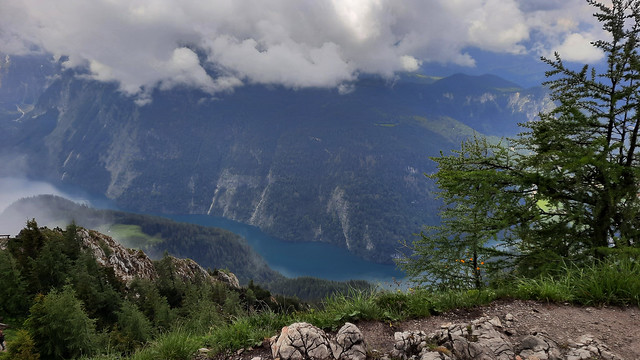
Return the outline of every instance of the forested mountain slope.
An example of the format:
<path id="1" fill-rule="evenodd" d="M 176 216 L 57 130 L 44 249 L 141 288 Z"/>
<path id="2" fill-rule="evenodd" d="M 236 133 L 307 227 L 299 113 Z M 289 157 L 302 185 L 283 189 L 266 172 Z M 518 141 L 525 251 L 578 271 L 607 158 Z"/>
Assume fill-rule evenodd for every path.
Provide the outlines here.
<path id="1" fill-rule="evenodd" d="M 427 157 L 458 147 L 461 140 L 475 131 L 498 136 L 515 134 L 518 122 L 529 121 L 551 104 L 541 89 L 523 89 L 499 77 L 455 75 L 441 80 L 411 73 L 392 80 L 364 77 L 343 91 L 320 89 L 289 90 L 277 87 L 249 86 L 214 96 L 186 89 L 153 92 L 152 102 L 141 107 L 120 92 L 114 84 L 92 81 L 49 65 L 50 73 L 27 77 L 34 69 L 17 67 L 23 58 L 11 58 L 0 71 L 2 79 L 23 78 L 41 93 L 18 99 L 9 95 L 4 81 L 0 87 L 1 104 L 0 128 L 7 137 L 0 145 L 0 153 L 19 163 L 29 177 L 83 188 L 114 200 L 122 208 L 140 212 L 212 214 L 251 224 L 277 237 L 295 241 L 320 241 L 338 244 L 366 258 L 386 263 L 392 260 L 399 240 L 408 238 L 424 224 L 436 222 L 439 203 L 434 198 L 435 186 L 422 175 L 434 171 L 434 164 Z"/>

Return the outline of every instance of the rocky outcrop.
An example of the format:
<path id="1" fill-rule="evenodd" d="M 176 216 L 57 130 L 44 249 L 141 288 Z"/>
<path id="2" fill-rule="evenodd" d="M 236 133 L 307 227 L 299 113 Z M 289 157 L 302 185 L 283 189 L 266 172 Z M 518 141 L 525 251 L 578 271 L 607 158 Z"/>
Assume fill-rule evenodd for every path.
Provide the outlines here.
<path id="1" fill-rule="evenodd" d="M 130 249 L 124 247 L 118 243 L 112 238 L 96 231 L 78 228 L 77 235 L 81 242 L 83 247 L 91 251 L 99 264 L 106 267 L 112 268 L 116 277 L 126 284 L 130 283 L 133 279 L 138 278 L 152 280 L 157 278 L 157 273 L 152 261 L 143 251 Z"/>
<path id="2" fill-rule="evenodd" d="M 83 246 L 91 252 L 99 264 L 106 267 L 112 268 L 116 277 L 126 284 L 137 278 L 152 280 L 157 278 L 158 274 L 152 260 L 141 250 L 126 249 L 112 238 L 96 231 L 79 228 L 77 234 Z M 234 288 L 240 288 L 239 282 L 234 273 L 218 271 L 212 275 L 193 260 L 170 257 L 174 271 L 178 278 L 184 282 L 195 283 L 204 282 L 220 282 Z"/>
<path id="3" fill-rule="evenodd" d="M 611 352 L 607 346 L 599 342 L 592 336 L 588 335 L 580 337 L 576 342 L 560 345 L 544 333 L 536 332 L 517 336 L 515 330 L 510 328 L 513 323 L 513 315 L 507 314 L 504 319 L 507 325 L 503 327 L 503 322 L 497 317 L 482 317 L 474 320 L 469 323 L 445 324 L 438 330 L 428 335 L 421 331 L 399 332 L 395 334 L 395 342 L 393 351 L 386 357 L 402 359 L 418 359 L 422 360 L 435 359 L 470 360 L 476 359 L 491 360 L 573 360 L 598 359 L 621 360 L 618 356 Z"/>
<path id="4" fill-rule="evenodd" d="M 335 337 L 330 337 L 322 330 L 308 323 L 301 322 L 282 328 L 281 335 L 270 338 L 271 352 L 274 359 L 288 360 L 315 359 L 362 360 L 366 359 L 366 349 L 363 334 L 353 323 L 346 323 L 338 332 Z"/>
<path id="5" fill-rule="evenodd" d="M 394 359 L 411 360 L 514 360 L 583 360 L 592 359 L 623 360 L 606 346 L 590 335 L 583 335 L 574 342 L 560 344 L 546 334 L 539 332 L 520 334 L 513 327 L 513 315 L 507 314 L 502 320 L 498 317 L 481 317 L 466 323 L 444 324 L 437 330 L 428 334 L 423 331 L 407 331 L 395 333 L 393 350 L 379 357 L 384 360 Z M 361 360 L 367 359 L 367 350 L 372 354 L 379 353 L 374 349 L 367 349 L 362 333 L 355 324 L 346 323 L 335 336 L 328 335 L 322 330 L 308 323 L 296 323 L 283 328 L 279 336 L 274 336 L 270 340 L 272 359 L 287 360 L 314 359 Z"/>
<path id="6" fill-rule="evenodd" d="M 363 334 L 357 326 L 351 323 L 346 323 L 338 332 L 335 338 L 335 341 L 330 342 L 330 346 L 332 350 L 333 358 L 340 360 L 358 360 L 366 358 L 366 348 Z"/>
<path id="7" fill-rule="evenodd" d="M 221 282 L 226 284 L 231 287 L 238 289 L 240 288 L 239 281 L 235 275 L 235 274 L 218 270 L 213 275 L 211 274 L 192 259 L 185 259 L 170 257 L 174 268 L 175 274 L 184 282 L 201 282 L 205 281 L 212 282 Z"/>
<path id="8" fill-rule="evenodd" d="M 214 272 L 213 276 L 219 281 L 228 285 L 233 288 L 239 289 L 240 288 L 240 284 L 238 279 L 235 274 L 230 272 L 221 270 L 218 270 Z"/>

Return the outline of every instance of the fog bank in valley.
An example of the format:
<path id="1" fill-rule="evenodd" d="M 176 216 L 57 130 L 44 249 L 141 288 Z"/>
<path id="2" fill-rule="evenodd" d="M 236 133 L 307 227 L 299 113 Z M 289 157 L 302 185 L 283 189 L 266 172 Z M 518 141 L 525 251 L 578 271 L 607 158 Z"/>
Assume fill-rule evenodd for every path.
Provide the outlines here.
<path id="1" fill-rule="evenodd" d="M 33 218 L 33 214 L 28 214 L 29 210 L 19 214 L 12 213 L 10 217 L 5 211 L 8 207 L 16 201 L 25 198 L 43 194 L 47 194 L 61 196 L 76 201 L 80 199 L 75 199 L 52 185 L 46 182 L 30 180 L 22 177 L 0 177 L 0 234 L 8 234 L 14 236 L 23 228 L 27 220 Z M 48 219 L 37 219 L 40 225 L 45 225 Z"/>

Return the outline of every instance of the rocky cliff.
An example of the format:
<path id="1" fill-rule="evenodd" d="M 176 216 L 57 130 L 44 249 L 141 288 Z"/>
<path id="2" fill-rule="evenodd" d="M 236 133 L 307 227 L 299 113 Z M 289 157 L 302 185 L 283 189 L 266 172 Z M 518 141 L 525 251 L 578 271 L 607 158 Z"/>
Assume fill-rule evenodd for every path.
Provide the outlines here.
<path id="1" fill-rule="evenodd" d="M 90 250 L 99 264 L 112 269 L 116 277 L 126 284 L 130 283 L 135 278 L 154 280 L 159 277 L 153 262 L 143 251 L 125 248 L 110 237 L 96 231 L 79 228 L 77 234 L 84 248 Z M 174 271 L 178 278 L 185 282 L 196 283 L 204 281 L 224 283 L 231 287 L 236 288 L 240 287 L 237 277 L 233 273 L 218 271 L 212 274 L 190 259 L 182 259 L 170 257 Z"/>

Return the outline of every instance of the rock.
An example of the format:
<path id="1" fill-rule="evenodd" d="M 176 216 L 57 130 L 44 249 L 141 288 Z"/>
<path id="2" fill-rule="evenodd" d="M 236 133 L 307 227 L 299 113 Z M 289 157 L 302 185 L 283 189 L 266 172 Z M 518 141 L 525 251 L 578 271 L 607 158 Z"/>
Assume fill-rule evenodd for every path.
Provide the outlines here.
<path id="1" fill-rule="evenodd" d="M 495 327 L 502 328 L 502 324 L 499 318 L 496 316 L 489 320 L 488 322 Z"/>
<path id="2" fill-rule="evenodd" d="M 560 359 L 561 355 L 556 343 L 546 337 L 541 333 L 537 333 L 534 335 L 529 335 L 523 338 L 517 348 L 519 355 L 526 359 L 536 358 L 540 360 L 555 359 Z"/>
<path id="3" fill-rule="evenodd" d="M 331 353 L 329 340 L 326 334 L 320 329 L 308 323 L 300 322 L 282 328 L 281 333 L 277 339 L 271 345 L 272 355 L 274 359 L 279 358 L 282 360 L 323 359 L 331 359 Z"/>
<path id="4" fill-rule="evenodd" d="M 569 360 L 579 360 L 596 358 L 600 358 L 610 360 L 621 360 L 621 358 L 612 353 L 607 346 L 601 343 L 589 334 L 581 336 L 575 343 L 570 344 L 570 349 L 567 354 L 566 359 Z"/>
<path id="5" fill-rule="evenodd" d="M 330 342 L 330 346 L 332 351 L 333 357 L 340 360 L 366 360 L 366 349 L 362 332 L 353 324 L 347 322 L 338 332 L 334 341 Z"/>
<path id="6" fill-rule="evenodd" d="M 78 228 L 77 235 L 81 241 L 83 247 L 91 251 L 99 264 L 113 269 L 114 275 L 124 283 L 128 284 L 136 277 L 143 279 L 153 280 L 157 278 L 157 273 L 151 260 L 143 251 L 130 249 L 125 248 L 110 237 L 95 231 L 82 228 Z"/>
<path id="7" fill-rule="evenodd" d="M 233 288 L 240 289 L 240 286 L 239 281 L 235 274 L 225 271 L 220 270 L 216 271 L 214 275 L 217 280 L 228 285 L 229 286 Z"/>
<path id="8" fill-rule="evenodd" d="M 391 353 L 391 358 L 407 359 L 413 356 L 419 355 L 420 353 L 427 345 L 426 341 L 427 337 L 425 333 L 421 331 L 408 331 L 406 332 L 396 332 L 394 335 L 394 348 Z"/>
<path id="9" fill-rule="evenodd" d="M 135 250 L 126 248 L 110 237 L 95 231 L 78 227 L 77 234 L 83 247 L 91 252 L 101 266 L 111 268 L 118 279 L 127 285 L 136 278 L 151 280 L 157 279 L 158 275 L 154 265 L 150 258 L 141 250 Z M 238 280 L 234 274 L 220 271 L 214 278 L 207 271 L 194 261 L 190 259 L 182 259 L 169 256 L 177 277 L 182 281 L 190 283 L 211 282 L 221 282 L 235 288 L 240 288 Z"/>
<path id="10" fill-rule="evenodd" d="M 430 335 L 431 339 L 437 343 L 451 350 L 452 354 L 455 359 L 483 359 L 510 360 L 515 357 L 513 346 L 505 335 L 497 330 L 502 328 L 502 324 L 497 317 L 491 319 L 484 317 L 472 321 L 470 325 L 462 323 L 451 326 L 447 329 L 441 329 Z"/>
<path id="11" fill-rule="evenodd" d="M 439 352 L 433 351 L 427 351 L 423 352 L 420 358 L 420 360 L 444 360 L 451 359 L 450 357 L 446 355 Z"/>

